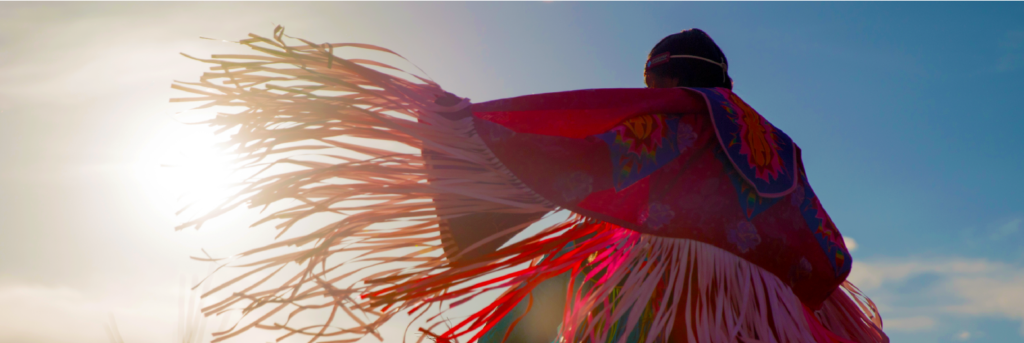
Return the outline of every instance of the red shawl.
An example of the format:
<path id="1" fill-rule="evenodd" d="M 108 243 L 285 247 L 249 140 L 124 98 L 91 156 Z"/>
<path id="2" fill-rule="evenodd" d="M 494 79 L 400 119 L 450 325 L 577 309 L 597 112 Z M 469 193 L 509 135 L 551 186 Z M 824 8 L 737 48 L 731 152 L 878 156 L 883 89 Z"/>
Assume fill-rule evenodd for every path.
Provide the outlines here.
<path id="1" fill-rule="evenodd" d="M 558 206 L 588 217 L 647 234 L 697 240 L 729 251 L 768 270 L 789 284 L 804 303 L 816 309 L 848 275 L 852 261 L 839 233 L 811 189 L 799 159 L 799 151 L 791 140 L 726 88 L 712 89 L 599 89 L 532 95 L 472 105 L 477 132 L 501 162 L 531 189 Z M 492 234 L 477 226 L 454 237 L 464 244 L 472 244 L 474 234 L 483 237 Z M 773 187 L 779 191 L 767 194 L 758 190 Z M 765 180 L 760 188 L 750 180 Z"/>
<path id="2" fill-rule="evenodd" d="M 391 53 L 388 49 L 362 44 L 287 44 L 281 27 L 272 39 L 253 35 L 239 43 L 258 51 L 257 55 L 214 55 L 211 68 L 198 82 L 173 85 L 196 96 L 175 101 L 204 101 L 206 106 L 244 107 L 242 111 L 219 114 L 207 124 L 233 132 L 230 143 L 244 167 L 261 171 L 240 186 L 238 195 L 207 214 L 179 226 L 195 227 L 238 206 L 275 208 L 258 223 L 273 222 L 287 237 L 242 253 L 229 262 L 250 270 L 210 291 L 226 293 L 224 299 L 203 309 L 208 316 L 245 306 L 243 322 L 217 335 L 217 342 L 257 328 L 333 341 L 379 335 L 380 328 L 401 311 L 422 316 L 436 305 L 458 306 L 490 290 L 504 291 L 497 299 L 435 336 L 443 309 L 421 330 L 442 341 L 471 335 L 474 340 L 490 329 L 543 281 L 570 271 L 589 286 L 570 290 L 561 335 L 575 341 L 603 341 L 640 325 L 642 336 L 657 340 L 701 342 L 768 339 L 789 342 L 886 342 L 876 310 L 853 286 L 843 282 L 852 262 L 840 236 L 809 185 L 795 143 L 726 89 L 602 89 L 534 95 L 471 105 L 466 98 L 442 105 L 434 102 L 446 93 L 435 83 L 413 75 L 396 76 L 396 69 L 374 60 L 338 58 L 334 49 L 355 48 Z M 563 207 L 577 215 L 516 242 L 502 246 L 511 236 L 548 212 Z M 329 319 L 321 325 L 294 328 L 287 319 L 313 309 L 330 309 Z M 335 220 L 326 226 L 309 226 L 304 219 L 316 215 Z M 295 275 L 272 280 L 278 272 Z"/>

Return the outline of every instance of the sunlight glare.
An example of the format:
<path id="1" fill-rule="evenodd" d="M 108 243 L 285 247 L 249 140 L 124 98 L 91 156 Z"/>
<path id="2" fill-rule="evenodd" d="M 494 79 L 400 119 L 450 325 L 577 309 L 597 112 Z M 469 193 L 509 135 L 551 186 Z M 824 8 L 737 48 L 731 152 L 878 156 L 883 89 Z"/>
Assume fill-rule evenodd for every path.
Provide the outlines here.
<path id="1" fill-rule="evenodd" d="M 195 216 L 205 214 L 230 199 L 236 185 L 246 176 L 236 172 L 232 163 L 233 156 L 224 150 L 219 144 L 227 140 L 229 133 L 215 134 L 211 127 L 199 124 L 192 124 L 211 117 L 215 113 L 200 110 L 184 113 L 176 118 L 184 121 L 169 124 L 160 130 L 149 147 L 144 166 L 143 177 L 163 212 L 173 216 L 176 221 L 183 222 Z"/>

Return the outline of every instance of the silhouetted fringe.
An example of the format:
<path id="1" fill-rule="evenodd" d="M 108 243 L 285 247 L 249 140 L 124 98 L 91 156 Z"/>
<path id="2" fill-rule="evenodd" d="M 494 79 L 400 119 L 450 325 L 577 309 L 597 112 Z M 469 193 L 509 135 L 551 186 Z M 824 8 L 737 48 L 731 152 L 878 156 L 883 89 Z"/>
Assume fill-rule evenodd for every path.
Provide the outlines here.
<path id="1" fill-rule="evenodd" d="M 204 222 L 243 205 L 251 208 L 282 204 L 292 206 L 265 216 L 253 225 L 276 221 L 281 236 L 302 219 L 320 213 L 337 213 L 340 220 L 298 237 L 285 239 L 238 255 L 264 258 L 242 266 L 250 269 L 248 273 L 219 285 L 203 296 L 231 290 L 225 300 L 202 309 L 209 316 L 242 306 L 248 316 L 262 308 L 262 316 L 246 318 L 235 327 L 215 334 L 218 342 L 253 328 L 281 330 L 283 338 L 295 335 L 311 336 L 312 340 L 357 338 L 376 334 L 379 327 L 398 312 L 425 303 L 422 299 L 442 295 L 444 291 L 391 302 L 385 311 L 373 308 L 382 303 L 373 298 L 361 300 L 359 296 L 389 285 L 399 284 L 448 269 L 448 260 L 439 239 L 438 218 L 481 212 L 531 213 L 552 211 L 553 206 L 519 183 L 494 157 L 475 134 L 470 117 L 452 122 L 437 113 L 457 111 L 469 105 L 468 100 L 447 108 L 433 103 L 445 93 L 437 84 L 413 75 L 395 76 L 397 69 L 375 61 L 339 58 L 333 55 L 334 48 L 354 48 L 394 54 L 386 49 L 364 44 L 323 44 L 286 45 L 282 28 L 277 28 L 273 39 L 257 36 L 238 42 L 263 54 L 257 55 L 217 55 L 201 61 L 215 65 L 195 83 L 177 82 L 173 88 L 200 95 L 171 101 L 205 101 L 201 108 L 217 106 L 244 107 L 239 113 L 223 113 L 206 123 L 222 131 L 238 130 L 229 137 L 232 150 L 240 156 L 241 168 L 260 168 L 264 171 L 246 181 L 237 196 L 208 213 L 178 227 L 198 227 Z M 276 313 L 287 313 L 290 318 L 306 310 L 330 307 L 331 316 L 323 325 L 299 328 L 270 320 Z M 281 284 L 264 284 L 292 261 L 304 269 Z M 461 195 L 448 213 L 439 213 L 431 199 L 441 195 Z M 432 163 L 446 168 L 426 168 L 420 151 L 426 148 L 447 158 Z M 342 137 L 369 138 L 385 143 L 371 146 L 348 143 Z M 345 252 L 360 253 L 355 259 L 328 263 L 328 257 Z M 291 166 L 292 172 L 269 172 L 273 166 Z M 271 272 L 270 276 L 248 280 L 258 272 Z M 377 272 L 369 276 L 354 276 L 368 269 Z M 278 249 L 299 247 L 299 251 Z"/>
<path id="2" fill-rule="evenodd" d="M 674 331 L 689 342 L 743 342 L 756 337 L 766 341 L 793 342 L 813 342 L 812 338 L 803 319 L 802 304 L 789 288 L 772 274 L 730 253 L 710 245 L 691 240 L 640 235 L 636 245 L 612 263 L 620 264 L 605 281 L 597 282 L 597 288 L 589 294 L 577 298 L 573 307 L 583 309 L 566 315 L 567 322 L 579 322 L 582 315 L 589 314 L 593 323 L 609 323 L 625 314 L 631 309 L 653 308 L 651 327 L 642 342 L 666 342 L 668 333 Z M 608 329 L 598 333 L 586 327 L 580 327 L 585 342 L 607 342 Z M 629 311 L 629 320 L 618 325 L 624 326 L 624 332 L 630 332 L 639 321 L 642 311 Z M 617 302 L 616 306 L 601 306 L 597 312 L 587 311 L 595 302 Z M 677 315 L 682 315 L 685 326 L 673 328 Z M 565 333 L 565 337 L 579 337 L 571 327 Z M 622 287 L 614 297 L 611 292 L 614 287 Z M 622 336 L 616 342 L 625 342 L 626 337 Z"/>
<path id="3" fill-rule="evenodd" d="M 241 266 L 250 271 L 209 290 L 204 296 L 231 290 L 224 300 L 202 309 L 209 316 L 243 306 L 247 317 L 226 331 L 215 333 L 217 343 L 253 328 L 283 331 L 280 340 L 295 335 L 308 336 L 310 341 L 352 342 L 369 334 L 381 338 L 378 329 L 400 311 L 420 316 L 445 302 L 454 307 L 490 290 L 505 290 L 498 299 L 438 335 L 430 332 L 440 324 L 435 314 L 421 331 L 439 342 L 453 342 L 470 334 L 472 342 L 490 329 L 538 284 L 561 273 L 587 271 L 581 284 L 588 285 L 570 292 L 562 336 L 588 342 L 625 341 L 612 328 L 648 325 L 643 342 L 664 342 L 670 332 L 682 329 L 689 342 L 830 342 L 811 330 L 816 322 L 784 283 L 760 268 L 718 248 L 696 241 L 650 236 L 577 216 L 480 258 L 466 259 L 445 255 L 437 219 L 480 212 L 533 213 L 553 211 L 556 207 L 520 183 L 491 153 L 475 133 L 471 118 L 450 121 L 440 114 L 465 109 L 468 100 L 447 108 L 433 103 L 446 92 L 431 81 L 413 75 L 395 76 L 400 70 L 376 61 L 335 57 L 334 48 L 354 48 L 395 54 L 387 49 L 363 44 L 285 44 L 282 27 L 276 28 L 273 39 L 253 35 L 239 43 L 263 54 L 259 55 L 215 55 L 210 59 L 196 59 L 214 65 L 197 83 L 178 82 L 173 88 L 200 95 L 171 101 L 205 101 L 201 107 L 244 106 L 240 113 L 222 113 L 207 123 L 222 131 L 237 130 L 229 141 L 243 168 L 262 168 L 262 172 L 246 181 L 237 195 L 214 210 L 179 227 L 193 227 L 243 205 L 252 208 L 284 203 L 292 207 L 271 213 L 252 225 L 275 221 L 281 236 L 303 218 L 322 213 L 338 214 L 339 220 L 298 237 L 285 239 L 239 254 L 261 259 Z M 834 295 L 816 315 L 821 329 L 860 342 L 884 342 L 876 312 L 872 318 L 861 300 L 843 295 Z M 310 309 L 331 308 L 330 317 L 321 325 L 298 327 L 272 321 L 274 315 L 286 312 L 289 318 Z M 303 269 L 280 284 L 263 285 L 293 261 Z M 368 146 L 345 142 L 342 137 L 367 138 L 387 143 Z M 488 241 L 522 229 L 516 226 L 460 251 L 460 255 Z M 446 197 L 452 210 L 442 213 L 433 204 L 436 197 Z M 351 252 L 360 253 L 354 259 L 328 262 L 328 257 Z M 441 168 L 427 168 L 421 151 L 439 154 L 431 163 Z M 273 166 L 290 166 L 294 171 L 269 172 Z M 684 315 L 682 328 L 673 328 L 677 313 Z M 551 254 L 576 241 L 572 249 L 558 256 Z M 260 272 L 270 274 L 258 280 L 248 280 Z"/>
<path id="4" fill-rule="evenodd" d="M 816 317 L 828 330 L 842 338 L 857 342 L 888 342 L 888 337 L 882 332 L 882 320 L 874 303 L 869 299 L 856 287 L 851 283 L 845 281 L 840 286 L 824 303 L 820 309 L 814 313 Z"/>
<path id="5" fill-rule="evenodd" d="M 575 293 L 565 316 L 564 323 L 581 323 L 576 326 L 563 324 L 562 337 L 575 337 L 571 342 L 626 342 L 627 336 L 636 325 L 648 325 L 640 333 L 639 342 L 669 342 L 668 334 L 688 342 L 838 342 L 835 337 L 817 338 L 812 333 L 814 324 L 806 321 L 807 310 L 786 284 L 769 272 L 726 251 L 698 241 L 644 235 L 620 228 L 621 234 L 627 237 L 620 246 L 611 247 L 605 254 L 596 256 L 591 263 L 594 267 L 583 282 L 594 284 L 593 288 Z M 829 319 L 829 327 L 848 328 L 838 336 L 852 338 L 858 342 L 887 342 L 875 327 L 855 326 L 863 317 L 860 312 L 844 312 L 839 316 L 832 311 L 846 296 L 837 291 L 821 315 Z M 684 327 L 673 327 L 674 323 L 684 323 Z"/>

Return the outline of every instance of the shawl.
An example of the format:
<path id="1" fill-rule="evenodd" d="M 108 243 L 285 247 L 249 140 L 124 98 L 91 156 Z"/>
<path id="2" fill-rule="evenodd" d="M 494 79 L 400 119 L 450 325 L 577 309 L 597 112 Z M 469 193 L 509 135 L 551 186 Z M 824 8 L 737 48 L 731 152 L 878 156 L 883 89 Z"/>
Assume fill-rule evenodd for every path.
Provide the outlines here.
<path id="1" fill-rule="evenodd" d="M 214 65 L 198 82 L 178 82 L 172 87 L 198 95 L 171 101 L 204 101 L 200 107 L 242 107 L 241 111 L 222 113 L 205 123 L 231 133 L 229 144 L 239 157 L 239 167 L 259 170 L 231 199 L 207 214 L 185 222 L 179 228 L 196 227 L 235 208 L 279 206 L 255 224 L 274 222 L 281 232 L 299 232 L 236 256 L 252 271 L 213 288 L 206 296 L 222 294 L 220 301 L 203 309 L 208 316 L 246 305 L 240 324 L 215 335 L 220 342 L 253 328 L 282 331 L 282 338 L 305 334 L 312 341 L 352 341 L 379 333 L 380 327 L 402 312 L 427 320 L 421 337 L 441 342 L 475 341 L 494 329 L 521 301 L 532 302 L 532 290 L 548 279 L 569 273 L 571 280 L 559 337 L 572 342 L 625 342 L 627 333 L 638 331 L 643 342 L 887 342 L 875 306 L 846 280 L 852 261 L 840 234 L 811 188 L 795 143 L 728 89 L 596 89 L 532 95 L 474 104 L 444 91 L 437 83 L 372 59 L 340 58 L 334 49 L 355 49 L 399 56 L 384 48 L 353 43 L 288 45 L 280 26 L 272 39 L 254 35 L 237 43 L 256 49 L 257 55 L 217 55 L 200 61 Z M 510 240 L 525 228 L 555 210 L 571 210 L 571 217 L 518 240 Z M 292 327 L 288 318 L 316 309 L 331 309 L 322 326 Z M 444 320 L 445 307 L 480 306 L 455 323 Z M 334 221 L 318 228 L 295 224 L 320 213 L 333 215 Z M 291 263 L 301 266 L 287 281 L 267 282 Z M 501 292 L 497 299 L 482 306 L 469 300 L 491 291 Z"/>

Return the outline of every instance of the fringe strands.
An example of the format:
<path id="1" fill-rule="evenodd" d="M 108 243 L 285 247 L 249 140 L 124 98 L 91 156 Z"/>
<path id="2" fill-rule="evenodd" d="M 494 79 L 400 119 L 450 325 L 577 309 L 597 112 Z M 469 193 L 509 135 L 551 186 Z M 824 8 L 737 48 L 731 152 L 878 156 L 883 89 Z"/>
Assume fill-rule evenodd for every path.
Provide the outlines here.
<path id="1" fill-rule="evenodd" d="M 665 342 L 671 337 L 698 342 L 887 342 L 873 304 L 848 283 L 813 315 L 777 277 L 728 252 L 700 242 L 647 235 L 577 216 L 481 257 L 461 260 L 459 254 L 523 228 L 514 227 L 446 257 L 438 220 L 481 212 L 510 213 L 547 213 L 557 208 L 518 181 L 492 154 L 476 134 L 470 118 L 451 120 L 442 115 L 469 107 L 468 99 L 449 107 L 433 103 L 446 94 L 436 83 L 374 60 L 338 58 L 334 49 L 358 49 L 401 57 L 387 49 L 365 44 L 316 44 L 297 38 L 303 44 L 287 45 L 282 27 L 276 28 L 272 39 L 254 35 L 237 43 L 259 52 L 254 55 L 216 55 L 199 61 L 213 65 L 197 82 L 177 82 L 173 88 L 196 95 L 171 101 L 202 101 L 201 107 L 243 107 L 238 113 L 222 113 L 205 123 L 231 135 L 228 145 L 237 155 L 240 169 L 260 170 L 241 185 L 237 194 L 210 212 L 181 224 L 178 229 L 195 227 L 236 208 L 277 208 L 253 224 L 274 223 L 279 240 L 237 255 L 254 261 L 234 264 L 248 272 L 213 288 L 203 296 L 227 293 L 222 300 L 203 309 L 204 315 L 214 315 L 240 308 L 246 316 L 237 326 L 214 334 L 218 343 L 254 328 L 281 331 L 280 339 L 305 335 L 310 341 L 353 342 L 369 334 L 381 338 L 379 328 L 402 311 L 418 318 L 431 313 L 419 342 L 429 337 L 439 342 L 476 341 L 543 281 L 566 272 L 575 275 L 560 335 L 565 342 L 623 342 L 635 326 L 644 325 L 643 342 Z M 455 308 L 488 291 L 504 291 L 497 299 L 436 335 L 442 303 Z M 292 237 L 281 238 L 301 220 L 320 214 L 334 215 L 335 221 Z M 322 324 L 296 328 L 289 320 L 307 310 L 330 309 L 329 318 Z M 302 268 L 281 281 L 269 281 L 293 262 Z M 447 211 L 438 210 L 432 199 L 445 198 Z M 383 142 L 370 145 L 352 143 L 351 138 Z M 429 169 L 422 151 L 436 154 Z M 273 318 L 285 314 L 290 319 L 279 323 Z M 573 249 L 553 255 L 574 241 Z"/>

